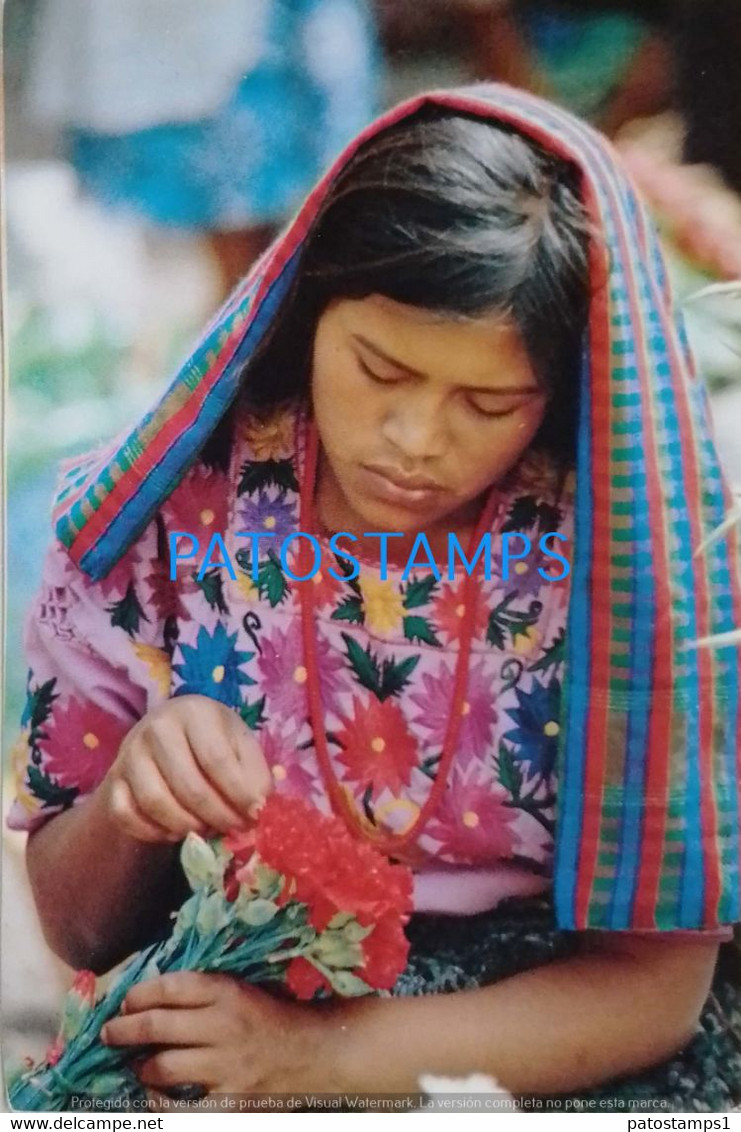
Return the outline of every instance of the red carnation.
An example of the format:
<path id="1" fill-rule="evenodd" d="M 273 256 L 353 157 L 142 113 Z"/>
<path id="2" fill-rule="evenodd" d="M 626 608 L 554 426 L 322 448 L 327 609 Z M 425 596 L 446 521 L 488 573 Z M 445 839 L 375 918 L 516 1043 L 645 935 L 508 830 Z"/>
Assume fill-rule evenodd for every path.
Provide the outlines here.
<path id="1" fill-rule="evenodd" d="M 286 978 L 287 985 L 297 999 L 308 1000 L 313 998 L 319 989 L 331 989 L 326 979 L 316 967 L 304 958 L 299 956 L 292 959 L 287 969 Z"/>

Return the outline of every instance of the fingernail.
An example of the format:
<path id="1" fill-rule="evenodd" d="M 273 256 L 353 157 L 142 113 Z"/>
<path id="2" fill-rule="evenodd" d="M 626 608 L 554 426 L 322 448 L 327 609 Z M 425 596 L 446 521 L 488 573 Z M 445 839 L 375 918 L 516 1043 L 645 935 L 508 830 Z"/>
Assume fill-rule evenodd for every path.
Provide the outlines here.
<path id="1" fill-rule="evenodd" d="M 126 1000 L 124 1000 L 121 1005 L 120 1010 L 120 1014 L 124 1015 L 127 1013 L 128 1009 L 127 1005 Z"/>
<path id="2" fill-rule="evenodd" d="M 100 1033 L 100 1039 L 103 1044 L 108 1044 L 108 1036 L 107 1027 L 104 1026 Z"/>

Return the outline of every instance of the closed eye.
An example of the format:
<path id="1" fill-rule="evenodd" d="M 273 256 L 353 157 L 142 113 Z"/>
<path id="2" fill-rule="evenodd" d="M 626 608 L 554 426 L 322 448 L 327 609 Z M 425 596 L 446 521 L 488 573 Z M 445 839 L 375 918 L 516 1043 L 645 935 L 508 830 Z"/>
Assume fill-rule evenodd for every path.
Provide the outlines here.
<path id="1" fill-rule="evenodd" d="M 392 385 L 397 383 L 402 379 L 398 377 L 386 376 L 380 374 L 371 368 L 361 357 L 356 355 L 359 366 L 362 372 L 372 381 L 378 384 L 387 385 Z"/>
<path id="2" fill-rule="evenodd" d="M 514 414 L 522 405 L 512 406 L 505 409 L 494 410 L 484 409 L 473 401 L 468 400 L 468 404 L 477 416 L 489 419 L 498 419 L 508 417 Z"/>

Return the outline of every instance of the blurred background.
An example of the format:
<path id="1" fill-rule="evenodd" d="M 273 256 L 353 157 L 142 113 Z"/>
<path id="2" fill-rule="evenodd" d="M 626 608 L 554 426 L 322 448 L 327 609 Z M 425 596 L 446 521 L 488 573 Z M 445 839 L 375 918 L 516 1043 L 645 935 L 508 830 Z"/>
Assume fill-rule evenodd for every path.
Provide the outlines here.
<path id="1" fill-rule="evenodd" d="M 10 373 L 7 413 L 8 552 L 5 711 L 5 806 L 13 789 L 11 748 L 23 704 L 22 615 L 39 577 L 58 459 L 113 435 L 154 401 L 221 300 L 280 229 L 340 148 L 383 108 L 422 89 L 490 78 L 519 84 L 571 107 L 612 136 L 659 223 L 675 287 L 685 304 L 689 331 L 712 395 L 718 443 L 734 482 L 741 485 L 741 299 L 730 284 L 741 278 L 741 9 L 733 0 L 229 0 L 4 0 L 6 330 Z M 27 1054 L 39 1058 L 54 1035 L 59 999 L 70 979 L 40 938 L 23 871 L 23 835 L 3 833 L 3 1041 L 7 1069 Z"/>

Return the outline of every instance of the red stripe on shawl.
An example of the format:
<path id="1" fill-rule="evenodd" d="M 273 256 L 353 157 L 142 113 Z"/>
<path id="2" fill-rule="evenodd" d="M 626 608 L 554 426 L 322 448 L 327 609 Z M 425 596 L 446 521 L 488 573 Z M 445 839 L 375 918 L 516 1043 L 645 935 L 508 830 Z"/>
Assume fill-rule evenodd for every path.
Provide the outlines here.
<path id="1" fill-rule="evenodd" d="M 713 789 L 713 706 L 715 699 L 712 657 L 706 649 L 698 649 L 698 674 L 700 686 L 700 783 L 701 823 L 705 874 L 704 907 L 705 923 L 716 924 L 722 890 L 722 865 L 717 852 L 711 862 L 709 846 L 711 842 L 717 849 L 718 818 Z M 699 546 L 704 536 L 702 532 L 701 471 L 697 446 L 697 430 L 693 423 L 685 384 L 677 383 L 676 402 L 682 440 L 680 448 L 686 486 L 687 513 L 691 526 L 691 546 Z M 664 305 L 660 301 L 655 304 L 661 318 L 673 374 L 688 371 L 689 380 L 696 380 L 692 358 L 686 362 L 671 317 L 667 320 L 666 313 L 672 309 L 671 285 L 668 276 L 663 291 Z M 702 637 L 711 634 L 710 598 L 706 573 L 701 564 L 696 572 L 697 636 Z M 741 591 L 731 585 L 736 623 L 741 615 Z M 709 696 L 704 696 L 702 691 L 707 686 L 711 688 Z M 741 809 L 741 781 L 739 787 L 739 805 Z M 644 229 L 642 216 L 639 230 Z M 732 550 L 731 562 L 737 557 Z"/>
<path id="2" fill-rule="evenodd" d="M 612 385 L 610 380 L 611 358 L 610 302 L 607 286 L 602 286 L 592 297 L 590 316 L 590 352 L 592 360 L 591 409 L 593 492 L 591 613 L 590 640 L 609 640 L 611 635 L 612 610 L 610 604 L 597 589 L 604 584 L 598 580 L 610 576 L 611 541 L 601 535 L 610 525 L 610 421 Z M 606 766 L 608 726 L 607 698 L 591 695 L 586 712 L 585 742 L 588 755 L 584 760 L 582 836 L 578 861 L 575 897 L 575 928 L 585 928 L 598 864 L 601 827 L 599 806 L 587 804 L 589 799 L 603 797 Z M 608 689 L 610 680 L 610 649 L 596 650 L 600 661 L 596 665 L 593 651 L 590 685 Z M 593 243 L 590 249 L 590 275 L 605 260 L 605 250 Z M 585 186 L 585 202 L 595 221 L 599 221 L 599 205 L 590 187 Z"/>
<path id="3" fill-rule="evenodd" d="M 700 714 L 699 758 L 700 762 L 700 814 L 704 863 L 704 924 L 712 927 L 717 923 L 722 886 L 722 867 L 718 852 L 718 819 L 713 786 L 713 721 L 715 694 L 715 682 L 713 661 L 708 649 L 697 649 L 700 699 L 698 707 Z M 682 442 L 680 447 L 685 477 L 687 512 L 691 527 L 691 546 L 698 547 L 703 539 L 701 520 L 701 472 L 697 448 L 697 436 L 687 399 L 686 386 L 680 383 L 676 399 Z M 707 575 L 702 563 L 709 560 L 702 555 L 695 576 L 698 638 L 711 633 L 710 600 Z M 673 327 L 665 327 L 673 372 L 682 372 Z M 715 847 L 715 854 L 711 856 L 711 845 Z M 663 308 L 659 306 L 663 319 Z"/>

